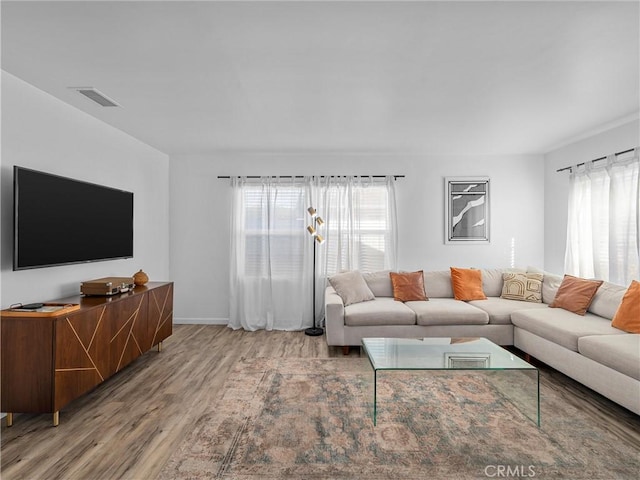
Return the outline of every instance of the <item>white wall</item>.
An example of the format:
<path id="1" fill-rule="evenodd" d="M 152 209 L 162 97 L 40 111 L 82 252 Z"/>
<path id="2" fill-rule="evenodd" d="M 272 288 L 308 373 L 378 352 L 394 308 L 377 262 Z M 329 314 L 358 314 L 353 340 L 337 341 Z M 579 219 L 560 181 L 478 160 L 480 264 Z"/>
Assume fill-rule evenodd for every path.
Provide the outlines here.
<path id="1" fill-rule="evenodd" d="M 564 257 L 566 245 L 566 232 L 568 201 L 568 187 L 569 171 L 556 172 L 561 168 L 591 160 L 617 152 L 640 146 L 640 121 L 635 120 L 549 152 L 545 156 L 545 185 L 544 208 L 545 215 L 544 262 L 544 268 L 548 271 L 558 273 L 564 273 Z"/>
<path id="2" fill-rule="evenodd" d="M 78 293 L 81 281 L 107 276 L 130 276 L 142 267 L 153 280 L 169 280 L 169 201 L 168 156 L 7 73 L 2 71 L 2 139 L 0 168 L 1 202 L 0 222 L 1 230 L 1 297 L 2 309 L 15 302 L 33 302 L 51 300 Z M 12 271 L 12 165 L 22 166 L 134 192 L 134 258 L 119 260 L 18 271 Z"/>
<path id="3" fill-rule="evenodd" d="M 402 174 L 407 176 L 396 182 L 399 229 L 399 269 L 447 269 L 451 266 L 470 267 L 501 267 L 510 265 L 543 267 L 543 227 L 544 165 L 542 156 L 430 156 L 387 154 L 339 154 L 335 153 L 257 154 L 235 152 L 210 156 L 174 156 L 170 162 L 171 231 L 171 269 L 176 291 L 175 320 L 220 323 L 226 322 L 229 314 L 229 253 L 230 188 L 228 180 L 217 179 L 217 175 L 306 175 L 357 174 Z M 444 176 L 489 176 L 491 183 L 491 243 L 487 245 L 444 245 Z"/>

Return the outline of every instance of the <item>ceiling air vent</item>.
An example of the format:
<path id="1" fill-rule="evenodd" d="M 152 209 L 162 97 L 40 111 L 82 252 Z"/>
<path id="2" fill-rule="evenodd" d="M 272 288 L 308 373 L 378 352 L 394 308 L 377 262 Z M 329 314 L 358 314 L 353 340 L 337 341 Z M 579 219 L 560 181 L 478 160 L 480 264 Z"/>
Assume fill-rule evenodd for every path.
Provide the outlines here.
<path id="1" fill-rule="evenodd" d="M 83 95 L 91 100 L 104 107 L 119 107 L 120 105 L 103 94 L 96 89 L 92 87 L 71 87 L 79 93 Z"/>

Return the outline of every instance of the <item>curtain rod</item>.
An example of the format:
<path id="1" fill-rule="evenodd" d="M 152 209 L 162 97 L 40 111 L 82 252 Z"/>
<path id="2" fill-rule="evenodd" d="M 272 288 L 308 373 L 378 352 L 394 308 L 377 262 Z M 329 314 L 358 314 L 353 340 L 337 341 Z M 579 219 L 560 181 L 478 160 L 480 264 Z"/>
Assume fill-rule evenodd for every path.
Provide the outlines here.
<path id="1" fill-rule="evenodd" d="M 559 172 L 567 170 L 585 165 L 588 162 L 577 163 L 579 164 L 572 166 L 568 166 L 557 170 L 556 172 Z M 633 152 L 637 147 L 633 148 L 618 152 L 613 155 L 618 156 L 628 153 Z M 591 161 L 595 162 L 604 160 L 608 158 L 608 156 L 602 156 Z"/>
<path id="2" fill-rule="evenodd" d="M 384 178 L 388 176 L 386 175 L 343 175 L 346 176 L 363 177 L 380 178 Z M 280 176 L 269 176 L 272 178 L 305 178 L 305 176 L 299 176 L 284 175 Z M 324 175 L 317 176 L 315 175 L 310 175 L 309 177 L 327 178 L 328 177 L 332 178 L 341 177 L 337 175 L 326 176 Z M 405 175 L 387 175 L 394 177 L 394 179 L 400 178 L 404 178 Z M 231 176 L 217 176 L 218 179 L 229 179 L 233 177 Z M 246 178 L 255 179 L 263 177 L 260 176 L 244 176 Z M 241 175 L 236 175 L 238 176 L 233 176 L 237 178 L 242 177 Z"/>

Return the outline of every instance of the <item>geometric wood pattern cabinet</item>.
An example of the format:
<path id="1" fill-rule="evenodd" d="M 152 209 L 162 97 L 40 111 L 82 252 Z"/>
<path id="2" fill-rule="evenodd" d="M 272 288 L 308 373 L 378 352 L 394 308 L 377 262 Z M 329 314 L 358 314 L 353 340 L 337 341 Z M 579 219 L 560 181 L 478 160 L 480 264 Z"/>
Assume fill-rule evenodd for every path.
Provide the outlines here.
<path id="1" fill-rule="evenodd" d="M 130 292 L 108 297 L 96 296 L 76 296 L 54 301 L 57 303 L 79 303 L 81 308 L 65 315 L 41 317 L 10 317 L 3 312 L 1 323 L 1 411 L 7 412 L 7 424 L 11 425 L 15 412 L 53 413 L 53 424 L 58 425 L 58 412 L 68 403 L 94 388 L 156 345 L 160 351 L 162 341 L 172 334 L 173 302 L 173 282 L 150 282 L 143 286 L 138 286 Z"/>

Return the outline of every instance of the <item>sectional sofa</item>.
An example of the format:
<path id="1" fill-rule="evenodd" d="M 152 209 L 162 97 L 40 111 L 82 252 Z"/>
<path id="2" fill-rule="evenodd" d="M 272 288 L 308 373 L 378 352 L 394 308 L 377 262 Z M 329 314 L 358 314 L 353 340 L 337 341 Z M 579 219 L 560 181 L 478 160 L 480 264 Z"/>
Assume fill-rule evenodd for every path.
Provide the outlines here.
<path id="1" fill-rule="evenodd" d="M 326 336 L 329 346 L 342 346 L 346 354 L 350 346 L 359 346 L 364 337 L 401 337 L 405 338 L 478 336 L 487 338 L 499 345 L 514 346 L 634 412 L 640 415 L 640 336 L 612 327 L 611 322 L 628 288 L 603 281 L 597 290 L 585 314 L 581 315 L 559 308 L 550 308 L 564 277 L 539 271 L 542 275 L 540 302 L 525 301 L 503 298 L 504 273 L 512 273 L 511 269 L 481 269 L 482 288 L 487 298 L 483 300 L 460 301 L 454 298 L 450 271 L 423 271 L 424 287 L 428 300 L 403 302 L 395 300 L 389 271 L 361 274 L 374 298 L 345 305 L 343 299 L 332 285 L 327 287 L 325 294 Z"/>

